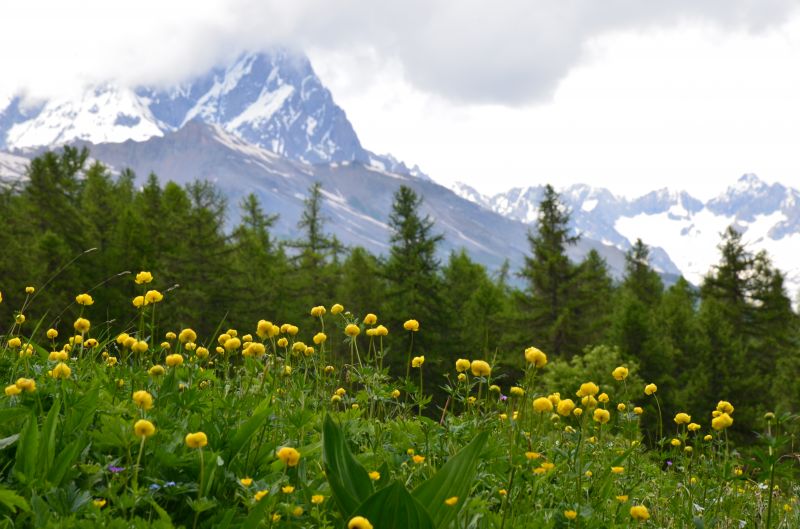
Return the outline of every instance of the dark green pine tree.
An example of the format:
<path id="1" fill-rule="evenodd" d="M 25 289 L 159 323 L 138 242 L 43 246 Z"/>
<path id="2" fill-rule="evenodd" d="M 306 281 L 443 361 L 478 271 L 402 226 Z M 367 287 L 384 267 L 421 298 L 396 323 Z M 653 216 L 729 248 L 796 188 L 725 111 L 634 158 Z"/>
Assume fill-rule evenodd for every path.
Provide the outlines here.
<path id="1" fill-rule="evenodd" d="M 232 233 L 231 242 L 233 249 L 231 257 L 230 288 L 231 320 L 254 325 L 261 318 L 277 318 L 287 312 L 285 305 L 287 298 L 286 283 L 283 279 L 288 271 L 288 262 L 281 248 L 277 247 L 270 234 L 270 230 L 279 216 L 265 214 L 257 197 L 251 193 L 240 201 L 241 220 Z"/>
<path id="2" fill-rule="evenodd" d="M 489 277 L 485 267 L 472 261 L 464 249 L 452 252 L 446 265 L 442 270 L 442 293 L 445 318 L 443 332 L 448 338 L 447 359 L 453 362 L 458 358 L 479 354 L 481 358 L 491 358 L 500 338 L 500 326 L 501 316 L 506 310 L 504 289 Z"/>
<path id="3" fill-rule="evenodd" d="M 568 357 L 580 352 L 581 345 L 574 334 L 575 324 L 571 295 L 576 269 L 567 256 L 567 248 L 577 243 L 578 237 L 569 234 L 569 212 L 560 202 L 558 194 L 549 183 L 545 189 L 544 196 L 539 208 L 536 234 L 529 232 L 528 239 L 532 254 L 525 257 L 525 263 L 520 275 L 527 283 L 526 289 L 518 299 L 522 304 L 523 335 L 518 346 L 534 343 L 549 354 Z"/>
<path id="4" fill-rule="evenodd" d="M 636 242 L 626 254 L 625 274 L 616 299 L 612 332 L 614 342 L 620 349 L 624 357 L 634 359 L 639 363 L 641 376 L 649 382 L 653 382 L 666 389 L 675 386 L 671 376 L 673 365 L 668 354 L 669 350 L 659 332 L 661 326 L 656 314 L 663 292 L 663 284 L 659 276 L 651 267 L 649 261 L 650 249 L 638 238 Z"/>
<path id="5" fill-rule="evenodd" d="M 800 328 L 798 315 L 794 312 L 784 286 L 784 276 L 780 271 L 774 268 L 764 251 L 755 256 L 753 282 L 752 301 L 755 306 L 753 323 L 751 329 L 750 356 L 759 375 L 759 393 L 772 397 L 765 400 L 764 405 L 767 410 L 796 411 L 800 408 L 799 392 L 796 382 L 800 374 Z"/>
<path id="6" fill-rule="evenodd" d="M 442 320 L 442 305 L 439 272 L 439 262 L 436 257 L 437 248 L 444 236 L 434 233 L 434 222 L 428 215 L 422 216 L 419 211 L 422 200 L 410 187 L 401 186 L 395 194 L 389 221 L 391 231 L 389 256 L 384 265 L 384 275 L 387 281 L 386 312 L 390 323 L 389 328 L 392 333 L 404 333 L 402 325 L 406 319 L 418 320 L 422 328 L 414 339 L 420 351 L 433 349 L 438 343 L 435 337 L 440 336 Z M 405 372 L 405 358 L 401 358 L 399 367 Z"/>
<path id="7" fill-rule="evenodd" d="M 572 313 L 574 317 L 574 331 L 578 348 L 582 350 L 589 345 L 599 345 L 605 342 L 610 328 L 614 291 L 613 282 L 606 262 L 596 250 L 592 249 L 580 264 L 574 278 L 571 296 L 573 308 Z"/>
<path id="8" fill-rule="evenodd" d="M 755 426 L 755 421 L 760 409 L 765 405 L 765 395 L 758 390 L 761 386 L 761 374 L 757 363 L 753 358 L 753 339 L 756 308 L 753 302 L 755 257 L 744 247 L 741 234 L 730 226 L 724 233 L 720 245 L 721 261 L 705 279 L 701 288 L 701 320 L 709 348 L 710 394 L 706 397 L 708 406 L 714 405 L 717 400 L 722 399 L 737 403 L 735 430 L 747 435 Z"/>
<path id="9" fill-rule="evenodd" d="M 338 255 L 341 251 L 340 243 L 329 236 L 325 230 L 326 218 L 322 210 L 323 200 L 320 182 L 315 182 L 309 189 L 307 197 L 304 202 L 305 207 L 298 225 L 298 230 L 303 234 L 302 238 L 288 244 L 296 253 L 293 259 L 294 269 L 293 279 L 291 283 L 293 289 L 292 296 L 294 303 L 292 310 L 296 313 L 306 314 L 312 306 L 328 303 L 334 297 L 338 263 L 331 265 L 334 252 Z"/>
<path id="10" fill-rule="evenodd" d="M 386 292 L 386 286 L 385 281 L 381 275 L 381 264 L 377 258 L 362 247 L 357 247 L 352 249 L 342 265 L 341 279 L 337 284 L 335 299 L 330 301 L 343 304 L 346 309 L 361 318 L 368 313 L 374 313 L 378 316 L 380 324 L 385 316 L 383 309 Z"/>

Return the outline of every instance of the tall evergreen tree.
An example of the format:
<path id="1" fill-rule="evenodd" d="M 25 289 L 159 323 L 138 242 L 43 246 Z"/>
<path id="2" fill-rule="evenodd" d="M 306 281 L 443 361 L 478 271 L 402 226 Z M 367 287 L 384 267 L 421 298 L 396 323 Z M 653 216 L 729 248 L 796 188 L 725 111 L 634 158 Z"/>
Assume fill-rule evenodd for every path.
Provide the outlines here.
<path id="1" fill-rule="evenodd" d="M 527 283 L 526 291 L 520 298 L 531 337 L 527 340 L 536 339 L 550 354 L 570 356 L 579 352 L 581 344 L 577 343 L 574 334 L 574 319 L 571 292 L 577 270 L 567 256 L 567 248 L 576 244 L 578 240 L 577 236 L 570 235 L 569 228 L 570 213 L 560 201 L 558 194 L 549 183 L 545 189 L 544 196 L 539 208 L 536 233 L 527 233 L 532 255 L 525 257 L 525 263 L 520 275 Z"/>
<path id="2" fill-rule="evenodd" d="M 387 282 L 387 306 L 391 319 L 391 329 L 395 332 L 402 332 L 402 323 L 407 319 L 417 319 L 424 330 L 414 342 L 423 347 L 432 346 L 441 320 L 441 304 L 439 269 L 439 262 L 436 256 L 437 247 L 444 237 L 434 233 L 434 222 L 428 215 L 422 216 L 419 210 L 423 200 L 409 187 L 401 185 L 394 196 L 394 200 L 389 218 L 389 225 L 392 232 L 390 239 L 391 244 L 389 256 L 384 266 L 384 272 Z"/>

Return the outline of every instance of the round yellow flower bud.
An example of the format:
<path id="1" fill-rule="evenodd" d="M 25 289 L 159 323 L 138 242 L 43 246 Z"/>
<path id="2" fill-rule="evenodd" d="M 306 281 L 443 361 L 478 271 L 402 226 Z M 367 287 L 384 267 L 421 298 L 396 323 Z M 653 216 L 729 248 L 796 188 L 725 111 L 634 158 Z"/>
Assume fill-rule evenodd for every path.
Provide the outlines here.
<path id="1" fill-rule="evenodd" d="M 473 360 L 471 363 L 471 371 L 474 376 L 480 376 L 487 377 L 491 375 L 492 370 L 490 365 L 486 361 L 480 360 Z"/>
<path id="2" fill-rule="evenodd" d="M 185 440 L 186 445 L 190 448 L 201 448 L 207 446 L 208 440 L 206 434 L 202 432 L 197 432 L 195 433 L 190 433 L 186 435 Z"/>
<path id="3" fill-rule="evenodd" d="M 145 438 L 154 435 L 156 430 L 152 422 L 144 419 L 139 419 L 134 425 L 134 431 L 136 436 Z"/>

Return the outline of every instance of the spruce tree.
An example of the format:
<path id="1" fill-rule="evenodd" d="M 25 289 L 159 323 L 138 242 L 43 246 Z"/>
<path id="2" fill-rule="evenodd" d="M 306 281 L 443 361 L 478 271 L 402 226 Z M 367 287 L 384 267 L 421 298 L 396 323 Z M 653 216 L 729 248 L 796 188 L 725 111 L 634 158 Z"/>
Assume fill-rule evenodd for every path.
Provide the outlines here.
<path id="1" fill-rule="evenodd" d="M 569 226 L 570 215 L 565 206 L 560 202 L 558 194 L 549 183 L 545 188 L 544 196 L 539 208 L 536 233 L 528 232 L 531 255 L 525 257 L 525 263 L 520 275 L 527 283 L 525 292 L 519 298 L 522 304 L 524 324 L 523 333 L 528 334 L 528 341 L 533 340 L 550 354 L 570 356 L 579 352 L 580 344 L 576 343 L 574 332 L 574 319 L 571 292 L 577 270 L 567 256 L 567 248 L 576 244 L 579 237 L 570 235 Z"/>
<path id="2" fill-rule="evenodd" d="M 444 236 L 434 233 L 434 222 L 428 215 L 422 216 L 419 210 L 423 200 L 410 187 L 402 186 L 395 193 L 389 220 L 389 224 L 391 231 L 389 256 L 384 266 L 384 273 L 387 283 L 386 307 L 390 320 L 390 332 L 403 333 L 402 323 L 408 319 L 416 319 L 420 324 L 422 329 L 414 342 L 422 349 L 436 345 L 435 338 L 439 333 L 439 326 L 442 320 L 442 306 L 440 290 L 439 262 L 436 256 L 437 248 Z"/>

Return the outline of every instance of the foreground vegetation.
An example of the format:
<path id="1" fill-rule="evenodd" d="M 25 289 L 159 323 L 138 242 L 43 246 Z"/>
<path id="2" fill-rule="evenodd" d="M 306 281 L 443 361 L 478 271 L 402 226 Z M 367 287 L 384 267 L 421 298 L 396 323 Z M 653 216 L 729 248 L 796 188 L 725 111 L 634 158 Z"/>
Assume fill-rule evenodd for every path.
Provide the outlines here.
<path id="1" fill-rule="evenodd" d="M 448 400 L 434 411 L 421 374 L 430 368 L 426 358 L 418 354 L 412 342 L 427 331 L 416 319 L 389 330 L 375 314 L 355 315 L 338 305 L 310 309 L 314 324 L 307 328 L 263 321 L 242 330 L 226 329 L 205 337 L 186 327 L 156 336 L 158 308 L 167 300 L 148 271 L 135 278 L 139 293 L 131 302 L 132 323 L 118 334 L 109 324 L 95 325 L 95 300 L 87 293 L 74 298 L 80 313 L 67 337 L 24 317 L 36 288 L 31 287 L 3 343 L 0 370 L 9 382 L 0 409 L 0 507 L 5 527 L 308 527 L 353 529 L 583 527 L 796 527 L 800 521 L 791 461 L 784 462 L 784 425 L 791 417 L 764 416 L 763 447 L 740 453 L 727 436 L 740 410 L 724 400 L 698 418 L 684 413 L 662 418 L 657 385 L 642 383 L 631 366 L 617 365 L 614 351 L 600 348 L 585 355 L 594 374 L 578 386 L 567 379 L 549 388 L 546 375 L 551 366 L 545 353 L 532 346 L 517 355 L 524 376 L 511 387 L 489 358 L 459 359 L 442 374 Z M 384 366 L 390 343 L 407 342 L 411 347 L 399 353 L 408 375 L 393 379 Z M 638 423 L 646 416 L 654 416 L 658 431 L 649 448 Z"/>
<path id="2" fill-rule="evenodd" d="M 613 281 L 602 258 L 593 251 L 577 264 L 566 257 L 576 239 L 557 193 L 548 186 L 524 268 L 491 274 L 461 251 L 440 264 L 435 224 L 420 213 L 421 199 L 409 187 L 399 186 L 388 222 L 393 234 L 388 255 L 378 258 L 359 248 L 345 248 L 326 229 L 319 185 L 310 189 L 296 240 L 278 241 L 271 232 L 277 217 L 266 214 L 254 196 L 244 199 L 239 223 L 227 227 L 225 199 L 208 183 L 161 185 L 153 174 L 141 188 L 130 171 L 113 177 L 102 164 L 87 165 L 88 153 L 69 148 L 33 159 L 25 182 L 0 190 L 1 233 L 0 370 L 6 394 L 0 397 L 0 527 L 296 527 L 347 528 L 730 527 L 800 527 L 795 440 L 800 399 L 800 326 L 779 272 L 764 253 L 752 255 L 733 227 L 721 236 L 720 261 L 697 289 L 681 278 L 667 288 L 649 264 L 649 248 L 640 241 L 627 253 L 624 277 Z"/>

